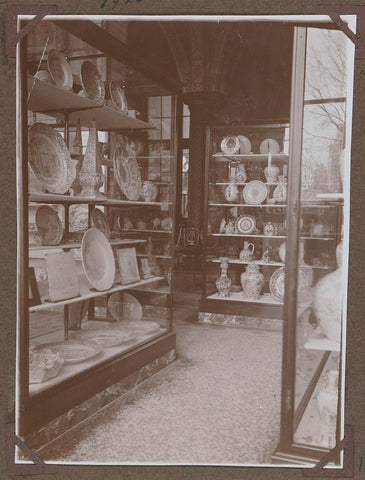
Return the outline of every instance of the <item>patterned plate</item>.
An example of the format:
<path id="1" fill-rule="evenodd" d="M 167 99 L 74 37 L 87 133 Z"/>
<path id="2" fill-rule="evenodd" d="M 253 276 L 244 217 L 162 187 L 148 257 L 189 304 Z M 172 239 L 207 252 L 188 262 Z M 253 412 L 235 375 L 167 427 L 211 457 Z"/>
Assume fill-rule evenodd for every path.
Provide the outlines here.
<path id="1" fill-rule="evenodd" d="M 266 185 L 262 182 L 258 180 L 253 180 L 248 183 L 244 188 L 242 194 L 243 194 L 243 198 L 246 204 L 252 205 L 256 205 L 260 204 L 264 202 L 267 196 L 268 192 Z"/>
<path id="2" fill-rule="evenodd" d="M 99 209 L 98 208 L 94 208 L 91 213 L 91 227 L 92 227 L 99 229 L 109 240 L 110 236 L 110 227 L 107 219 L 103 212 Z"/>
<path id="3" fill-rule="evenodd" d="M 29 128 L 29 164 L 32 171 L 41 185 L 51 193 L 56 193 L 63 194 L 68 191 L 75 179 L 77 161 L 71 159 L 70 153 L 63 138 L 55 129 L 48 125 L 43 123 L 36 123 Z"/>
<path id="4" fill-rule="evenodd" d="M 142 187 L 141 176 L 137 160 L 134 156 L 128 156 L 123 145 L 118 145 L 115 150 L 113 161 L 115 178 L 123 194 L 131 201 L 136 201 L 141 197 Z"/>
<path id="5" fill-rule="evenodd" d="M 52 207 L 45 205 L 41 205 L 37 210 L 35 218 L 37 229 L 42 238 L 42 243 L 45 245 L 57 245 L 61 242 L 63 234 L 63 230 L 61 221 L 56 211 Z"/>
<path id="6" fill-rule="evenodd" d="M 281 267 L 274 271 L 274 272 L 271 276 L 269 284 L 270 291 L 275 300 L 279 302 L 283 302 L 284 300 L 285 288 L 285 267 Z"/>
<path id="7" fill-rule="evenodd" d="M 123 113 L 127 114 L 128 112 L 128 107 L 124 89 L 116 82 L 114 81 L 110 81 L 109 86 L 109 91 L 111 99 L 115 108 Z"/>
<path id="8" fill-rule="evenodd" d="M 88 61 L 83 61 L 81 68 L 81 73 L 80 77 L 82 86 L 85 93 L 87 97 L 96 102 L 102 104 L 105 98 L 105 91 L 104 82 L 98 70 L 94 64 Z"/>
<path id="9" fill-rule="evenodd" d="M 44 350 L 48 350 L 54 353 L 59 353 L 60 357 L 63 359 L 65 364 L 70 364 L 79 363 L 95 356 L 99 354 L 102 350 L 102 345 L 93 342 L 76 340 L 66 340 L 68 341 L 55 342 L 37 345 L 32 350 L 36 352 L 41 352 Z"/>
<path id="10" fill-rule="evenodd" d="M 227 136 L 225 137 L 224 137 L 221 143 L 221 148 L 222 152 L 226 155 L 231 155 L 236 154 L 239 152 L 240 148 L 240 141 L 238 137 L 236 136 Z"/>
<path id="11" fill-rule="evenodd" d="M 263 140 L 260 145 L 260 153 L 263 154 L 267 154 L 270 152 L 273 154 L 277 154 L 280 152 L 280 148 L 279 143 L 275 140 L 270 138 L 266 138 L 268 139 Z"/>
<path id="12" fill-rule="evenodd" d="M 84 341 L 82 340 L 92 341 L 92 342 L 100 345 L 105 348 L 110 348 L 135 340 L 136 336 L 132 331 L 123 332 L 119 332 L 115 331 L 107 327 L 103 329 L 91 329 L 85 328 L 71 334 L 72 339 L 79 340 Z"/>
<path id="13" fill-rule="evenodd" d="M 256 225 L 256 221 L 254 217 L 250 215 L 242 215 L 237 218 L 236 223 L 236 228 L 239 233 L 248 235 L 255 231 Z"/>

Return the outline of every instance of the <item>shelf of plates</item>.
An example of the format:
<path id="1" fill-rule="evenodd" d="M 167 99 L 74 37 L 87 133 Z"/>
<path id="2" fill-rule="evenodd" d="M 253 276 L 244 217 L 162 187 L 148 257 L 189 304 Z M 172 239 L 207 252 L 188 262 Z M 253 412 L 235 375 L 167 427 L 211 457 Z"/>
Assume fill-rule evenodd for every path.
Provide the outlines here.
<path id="1" fill-rule="evenodd" d="M 26 315 L 31 334 L 28 344 L 30 364 L 29 395 L 35 395 L 95 365 L 124 354 L 149 341 L 170 337 L 172 330 L 172 261 L 174 253 L 174 180 L 175 164 L 174 139 L 166 141 L 159 151 L 149 143 L 147 131 L 155 128 L 152 124 L 137 119 L 121 106 L 125 100 L 125 93 L 119 84 L 104 81 L 95 64 L 87 60 L 81 60 L 81 86 L 71 83 L 78 75 L 69 75 L 71 65 L 60 51 L 47 51 L 49 74 L 42 69 L 40 79 L 27 75 L 28 130 L 23 132 L 28 138 L 28 165 L 27 206 L 29 243 L 27 249 L 28 256 L 29 300 Z M 63 359 L 65 366 L 51 377 L 39 364 L 44 356 L 56 364 Z M 99 131 L 105 131 L 103 145 L 99 144 Z M 83 79 L 83 66 L 92 72 Z M 53 72 L 51 54 L 58 60 Z"/>
<path id="2" fill-rule="evenodd" d="M 287 152 L 289 131 L 287 123 L 244 127 L 208 127 L 207 143 L 205 203 L 207 212 L 204 233 L 204 244 L 203 293 L 201 303 L 201 312 L 227 313 L 243 315 L 249 304 L 258 308 L 250 311 L 258 316 L 270 314 L 270 309 L 259 309 L 263 305 L 278 309 L 277 316 L 281 315 L 284 300 L 286 229 L 288 202 L 290 160 Z M 301 205 L 300 252 L 301 288 L 308 291 L 313 280 L 334 269 L 333 257 L 327 255 L 328 249 L 334 250 L 338 234 L 335 230 L 336 214 L 332 204 L 340 199 L 335 195 L 317 194 L 307 198 L 303 196 Z"/>

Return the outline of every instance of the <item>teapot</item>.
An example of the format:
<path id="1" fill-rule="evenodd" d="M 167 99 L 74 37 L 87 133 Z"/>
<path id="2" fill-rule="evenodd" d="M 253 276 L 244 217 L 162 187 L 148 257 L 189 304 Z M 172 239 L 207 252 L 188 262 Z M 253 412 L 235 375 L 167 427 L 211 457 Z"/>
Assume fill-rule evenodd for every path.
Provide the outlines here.
<path id="1" fill-rule="evenodd" d="M 244 242 L 244 247 L 241 251 L 239 255 L 240 261 L 246 263 L 248 263 L 252 261 L 253 260 L 253 256 L 255 249 L 255 247 L 253 243 L 250 243 L 247 241 Z"/>

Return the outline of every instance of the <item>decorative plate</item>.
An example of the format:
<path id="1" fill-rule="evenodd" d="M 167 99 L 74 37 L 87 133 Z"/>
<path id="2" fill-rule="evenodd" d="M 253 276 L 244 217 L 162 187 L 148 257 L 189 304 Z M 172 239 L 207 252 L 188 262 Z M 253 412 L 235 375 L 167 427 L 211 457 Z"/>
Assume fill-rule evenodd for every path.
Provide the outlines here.
<path id="1" fill-rule="evenodd" d="M 124 89 L 116 82 L 114 81 L 110 81 L 109 86 L 109 93 L 112 101 L 115 108 L 123 113 L 128 114 L 128 106 L 126 98 Z"/>
<path id="2" fill-rule="evenodd" d="M 236 228 L 239 233 L 248 235 L 255 231 L 256 225 L 256 221 L 254 217 L 250 215 L 242 215 L 237 218 L 236 223 Z"/>
<path id="3" fill-rule="evenodd" d="M 93 342 L 102 346 L 102 347 L 109 348 L 113 347 L 135 340 L 136 336 L 132 331 L 121 332 L 115 331 L 107 327 L 104 329 L 99 328 L 97 329 L 90 329 L 88 328 L 82 329 L 72 334 L 71 333 L 71 338 L 77 340 L 85 340 Z"/>
<path id="4" fill-rule="evenodd" d="M 248 183 L 243 189 L 242 193 L 245 203 L 251 205 L 256 205 L 260 204 L 264 202 L 267 196 L 268 192 L 266 185 L 262 182 L 258 180 L 253 180 Z"/>
<path id="5" fill-rule="evenodd" d="M 91 217 L 90 219 L 91 223 L 91 227 L 92 227 L 99 229 L 109 240 L 110 236 L 110 227 L 107 219 L 105 215 L 100 209 L 96 208 L 94 208 L 91 213 Z"/>
<path id="6" fill-rule="evenodd" d="M 279 302 L 283 302 L 284 300 L 285 288 L 285 267 L 280 267 L 271 275 L 269 285 L 270 291 L 275 300 Z"/>
<path id="7" fill-rule="evenodd" d="M 87 341 L 75 340 L 68 340 L 57 342 L 47 343 L 35 346 L 32 350 L 36 352 L 41 352 L 45 350 L 49 350 L 53 353 L 59 353 L 60 357 L 63 359 L 65 364 L 70 364 L 79 363 L 86 360 L 91 358 L 99 354 L 102 350 L 102 346 L 99 344 Z"/>
<path id="8" fill-rule="evenodd" d="M 251 150 L 251 144 L 250 140 L 247 137 L 240 135 L 238 137 L 240 145 L 239 153 L 242 154 L 250 154 Z"/>
<path id="9" fill-rule="evenodd" d="M 125 149 L 123 145 L 118 145 L 115 150 L 113 161 L 115 178 L 123 194 L 131 201 L 136 201 L 140 198 L 142 191 L 142 187 L 141 176 L 137 160 L 134 156 L 127 156 Z"/>
<path id="10" fill-rule="evenodd" d="M 104 103 L 105 95 L 105 91 L 104 82 L 98 70 L 94 64 L 88 61 L 83 61 L 81 68 L 81 73 L 80 77 L 83 90 L 88 98 L 100 104 Z"/>
<path id="11" fill-rule="evenodd" d="M 225 188 L 224 193 L 224 194 L 226 201 L 231 202 L 238 202 L 239 190 L 236 184 L 235 183 L 231 183 Z"/>
<path id="12" fill-rule="evenodd" d="M 120 321 L 122 322 L 111 323 L 111 328 L 123 331 L 132 331 L 136 335 L 145 335 L 158 332 L 160 330 L 160 326 L 157 322 L 145 321 Z"/>
<path id="13" fill-rule="evenodd" d="M 142 187 L 142 194 L 144 201 L 149 202 L 153 202 L 157 199 L 158 193 L 158 188 L 155 184 L 150 181 L 147 180 L 143 182 Z"/>
<path id="14" fill-rule="evenodd" d="M 268 139 L 263 140 L 260 145 L 260 153 L 263 154 L 268 154 L 270 151 L 272 154 L 276 154 L 280 153 L 280 148 L 279 143 L 275 140 L 270 138 L 266 138 Z"/>
<path id="15" fill-rule="evenodd" d="M 57 245 L 61 242 L 63 234 L 63 230 L 61 221 L 57 213 L 54 209 L 47 205 L 41 205 L 37 210 L 35 218 L 36 222 L 37 229 L 42 238 L 42 243 L 45 245 Z"/>
<path id="16" fill-rule="evenodd" d="M 108 300 L 108 308 L 113 318 L 118 321 L 141 321 L 143 316 L 142 306 L 136 297 L 128 293 L 124 292 L 116 292 L 111 295 Z"/>
<path id="17" fill-rule="evenodd" d="M 95 228 L 91 228 L 84 234 L 81 245 L 82 253 L 82 263 L 84 272 L 91 285 L 97 290 L 102 291 L 110 289 L 114 283 L 115 275 L 115 262 L 112 248 L 106 236 L 99 230 Z"/>
<path id="18" fill-rule="evenodd" d="M 48 55 L 47 62 L 48 69 L 53 81 L 59 86 L 68 90 L 72 89 L 73 83 L 73 78 L 71 68 L 65 56 L 59 51 L 55 49 L 51 49 Z"/>
<path id="19" fill-rule="evenodd" d="M 171 231 L 173 227 L 173 219 L 170 217 L 165 217 L 161 222 L 161 226 L 162 230 L 169 231 Z"/>
<path id="20" fill-rule="evenodd" d="M 67 192 L 75 180 L 77 161 L 72 159 L 69 151 L 61 135 L 54 129 L 48 125 L 43 123 L 36 123 L 29 128 L 29 163 L 32 171 L 41 185 L 51 193 L 56 193 L 63 194 Z"/>
<path id="21" fill-rule="evenodd" d="M 221 143 L 221 149 L 224 155 L 232 155 L 238 153 L 240 149 L 240 141 L 238 137 L 236 136 L 227 136 L 225 137 L 224 137 Z"/>

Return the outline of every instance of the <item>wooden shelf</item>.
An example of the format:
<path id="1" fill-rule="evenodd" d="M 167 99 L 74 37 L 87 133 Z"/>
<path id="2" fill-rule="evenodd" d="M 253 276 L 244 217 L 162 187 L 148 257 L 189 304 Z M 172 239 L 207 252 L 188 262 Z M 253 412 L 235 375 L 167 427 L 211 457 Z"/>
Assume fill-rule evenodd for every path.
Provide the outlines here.
<path id="1" fill-rule="evenodd" d="M 282 306 L 284 302 L 279 302 L 274 299 L 270 293 L 266 293 L 262 294 L 258 300 L 249 300 L 242 297 L 242 292 L 236 292 L 234 293 L 230 293 L 230 297 L 220 297 L 217 293 L 210 295 L 206 297 L 208 299 L 226 301 L 233 301 L 245 303 L 265 304 L 270 305 L 278 305 Z"/>
<path id="2" fill-rule="evenodd" d="M 258 204 L 250 205 L 252 204 L 225 203 L 216 203 L 210 202 L 209 201 L 208 206 L 212 206 L 221 207 L 221 206 L 230 207 L 256 207 L 267 208 L 265 207 L 278 208 L 285 208 L 288 206 L 285 204 Z"/>
<path id="3" fill-rule="evenodd" d="M 252 162 L 261 161 L 268 161 L 268 154 L 241 154 L 225 155 L 222 153 L 217 153 L 213 155 L 218 161 L 234 161 L 238 162 L 241 160 L 254 161 Z M 289 159 L 288 155 L 282 153 L 277 154 L 272 154 L 272 160 L 282 161 L 287 163 Z"/>
<path id="4" fill-rule="evenodd" d="M 172 231 L 160 230 L 142 229 L 126 229 L 124 230 L 119 230 L 119 232 L 124 233 L 130 232 L 133 233 L 151 233 L 166 234 L 170 234 L 174 233 Z"/>
<path id="5" fill-rule="evenodd" d="M 66 243 L 55 245 L 50 246 L 38 245 L 29 245 L 29 251 L 44 250 L 49 250 L 62 249 L 67 250 L 77 248 L 81 248 L 81 242 L 69 242 L 71 243 Z M 146 240 L 142 239 L 121 239 L 119 240 L 110 240 L 110 245 L 115 246 L 127 244 L 135 244 L 146 243 Z"/>
<path id="6" fill-rule="evenodd" d="M 29 198 L 30 202 L 38 203 L 61 204 L 87 204 L 107 206 L 119 206 L 123 205 L 130 206 L 151 206 L 172 205 L 172 202 L 154 202 L 136 201 L 113 199 L 109 199 L 105 197 L 98 198 L 88 197 L 83 197 L 64 195 L 41 193 L 30 193 Z"/>
<path id="7" fill-rule="evenodd" d="M 85 300 L 90 299 L 125 290 L 132 289 L 136 287 L 157 281 L 163 280 L 165 277 L 159 276 L 161 277 L 153 277 L 146 279 L 142 280 L 138 282 L 126 285 L 119 285 L 115 286 L 108 290 L 104 291 L 91 291 L 88 284 L 82 276 L 80 279 L 80 289 L 82 293 L 80 296 L 73 298 L 57 302 L 46 302 L 36 306 L 29 308 L 29 312 L 34 312 L 43 310 L 47 310 L 52 308 L 60 306 L 79 302 Z"/>
<path id="8" fill-rule="evenodd" d="M 232 182 L 227 181 L 225 182 L 209 182 L 209 185 L 216 186 L 220 186 L 229 185 L 232 183 L 233 183 L 238 186 L 243 186 L 248 184 L 250 182 L 244 182 L 230 181 Z M 274 186 L 274 185 L 276 186 L 280 183 L 278 182 L 261 182 L 264 183 L 266 185 Z M 285 184 L 287 184 L 287 182 L 282 182 Z"/>
<path id="9" fill-rule="evenodd" d="M 273 267 L 280 267 L 285 266 L 285 263 L 280 262 L 276 262 L 268 263 L 261 261 L 243 262 L 238 259 L 229 259 L 228 263 L 232 264 L 249 265 L 249 264 Z M 215 259 L 210 259 L 206 260 L 209 262 L 216 263 L 221 263 L 220 259 L 219 258 L 213 258 Z"/>
<path id="10" fill-rule="evenodd" d="M 209 236 L 226 237 L 239 237 L 266 238 L 271 238 L 284 239 L 287 237 L 285 236 L 277 236 L 279 235 L 273 236 L 257 234 L 248 234 L 250 235 L 242 234 L 236 234 L 214 233 L 210 233 Z"/>
<path id="11" fill-rule="evenodd" d="M 124 114 L 110 107 L 101 105 L 85 97 L 78 95 L 70 91 L 32 77 L 28 75 L 28 92 L 30 92 L 28 106 L 31 111 L 36 112 L 43 113 L 62 121 L 64 120 L 63 112 L 69 112 L 69 121 L 76 123 L 80 117 L 81 126 L 90 127 L 93 120 L 95 120 L 97 129 L 101 131 L 129 129 L 151 129 L 156 128 L 151 124 L 147 123 Z"/>

